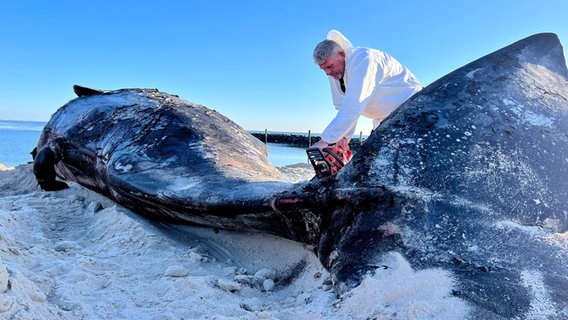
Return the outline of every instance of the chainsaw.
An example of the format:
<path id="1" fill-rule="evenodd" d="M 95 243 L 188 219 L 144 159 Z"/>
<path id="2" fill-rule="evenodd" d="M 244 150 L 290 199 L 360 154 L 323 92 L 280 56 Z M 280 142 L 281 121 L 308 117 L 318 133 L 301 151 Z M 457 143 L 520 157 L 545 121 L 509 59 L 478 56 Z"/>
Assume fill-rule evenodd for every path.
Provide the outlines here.
<path id="1" fill-rule="evenodd" d="M 340 145 L 335 145 L 322 149 L 316 148 L 310 148 L 306 149 L 306 152 L 310 161 L 316 172 L 317 178 L 324 178 L 332 176 L 338 173 L 341 168 L 351 160 L 352 154 L 351 149 L 344 150 Z"/>

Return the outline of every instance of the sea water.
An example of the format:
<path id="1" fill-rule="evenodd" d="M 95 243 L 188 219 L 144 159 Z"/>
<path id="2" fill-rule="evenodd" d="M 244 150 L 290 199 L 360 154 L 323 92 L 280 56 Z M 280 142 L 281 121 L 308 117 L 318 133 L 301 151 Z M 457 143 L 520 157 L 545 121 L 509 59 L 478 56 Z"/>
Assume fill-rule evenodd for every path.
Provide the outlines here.
<path id="1" fill-rule="evenodd" d="M 2 164 L 10 167 L 26 163 L 32 160 L 31 152 L 37 144 L 39 137 L 46 122 L 22 121 L 14 121 L 0 120 L 0 164 Z"/>
<path id="2" fill-rule="evenodd" d="M 31 152 L 37 143 L 45 122 L 23 121 L 0 120 L 0 164 L 11 167 L 26 163 L 32 161 Z M 308 160 L 304 148 L 293 147 L 280 144 L 268 143 L 269 152 L 268 159 L 276 166 L 282 166 L 300 163 L 307 163 Z"/>
<path id="3" fill-rule="evenodd" d="M 308 163 L 308 158 L 306 153 L 305 148 L 296 147 L 280 144 L 270 143 L 266 143 L 269 151 L 268 158 L 273 165 L 278 166 L 283 166 L 295 164 L 300 163 Z"/>

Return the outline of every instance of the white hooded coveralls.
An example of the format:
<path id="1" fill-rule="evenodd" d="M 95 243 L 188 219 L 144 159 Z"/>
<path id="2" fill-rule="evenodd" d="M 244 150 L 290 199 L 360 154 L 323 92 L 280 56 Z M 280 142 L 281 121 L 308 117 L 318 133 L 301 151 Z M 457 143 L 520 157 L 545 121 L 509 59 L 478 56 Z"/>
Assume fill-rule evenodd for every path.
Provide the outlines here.
<path id="1" fill-rule="evenodd" d="M 322 133 L 322 139 L 329 143 L 334 143 L 345 137 L 350 139 L 355 131 L 358 119 L 361 115 L 373 119 L 374 130 L 383 119 L 410 97 L 423 88 L 414 75 L 391 56 L 379 50 L 367 48 L 353 48 L 348 40 L 338 31 L 333 30 L 328 33 L 328 39 L 337 42 L 346 53 L 344 79 L 346 90 L 345 94 L 341 89 L 340 82 L 329 76 L 333 102 L 338 112 L 336 116 Z"/>

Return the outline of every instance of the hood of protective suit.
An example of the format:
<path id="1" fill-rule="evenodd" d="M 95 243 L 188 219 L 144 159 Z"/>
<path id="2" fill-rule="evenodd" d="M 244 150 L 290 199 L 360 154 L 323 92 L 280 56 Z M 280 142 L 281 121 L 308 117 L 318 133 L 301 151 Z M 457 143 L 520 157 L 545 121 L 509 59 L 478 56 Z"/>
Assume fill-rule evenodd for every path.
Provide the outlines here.
<path id="1" fill-rule="evenodd" d="M 351 43 L 343 34 L 336 30 L 332 30 L 328 32 L 327 36 L 327 40 L 331 40 L 335 42 L 340 45 L 343 50 L 344 50 L 346 54 L 351 51 L 353 47 Z"/>

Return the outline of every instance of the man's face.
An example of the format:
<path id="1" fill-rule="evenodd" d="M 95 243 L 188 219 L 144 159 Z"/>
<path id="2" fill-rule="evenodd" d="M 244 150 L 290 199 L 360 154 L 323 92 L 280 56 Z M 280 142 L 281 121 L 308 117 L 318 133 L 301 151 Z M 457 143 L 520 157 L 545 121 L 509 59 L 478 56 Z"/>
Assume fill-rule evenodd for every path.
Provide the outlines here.
<path id="1" fill-rule="evenodd" d="M 337 80 L 342 79 L 345 69 L 345 51 L 339 51 L 339 52 L 331 54 L 326 60 L 318 66 L 325 72 L 327 76 L 330 76 Z"/>

